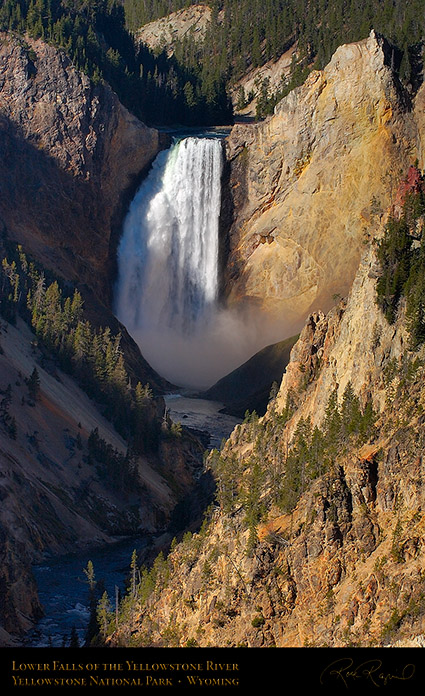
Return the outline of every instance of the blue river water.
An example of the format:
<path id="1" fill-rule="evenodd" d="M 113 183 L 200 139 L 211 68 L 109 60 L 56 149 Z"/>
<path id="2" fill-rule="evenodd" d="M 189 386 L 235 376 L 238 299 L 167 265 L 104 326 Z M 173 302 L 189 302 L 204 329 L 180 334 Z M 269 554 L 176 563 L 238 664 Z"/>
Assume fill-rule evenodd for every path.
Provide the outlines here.
<path id="1" fill-rule="evenodd" d="M 45 615 L 27 635 L 24 643 L 25 647 L 62 647 L 64 639 L 68 644 L 72 629 L 75 629 L 81 646 L 83 645 L 90 616 L 89 605 L 89 590 L 84 570 L 90 560 L 93 564 L 95 580 L 103 584 L 113 605 L 117 587 L 123 593 L 126 589 L 125 584 L 128 576 L 133 549 L 137 549 L 139 560 L 150 543 L 150 538 L 142 537 L 138 539 L 126 539 L 104 547 L 48 559 L 44 562 L 32 568 L 37 583 L 39 596 Z M 167 395 L 165 400 L 173 421 L 198 430 L 207 431 L 210 435 L 210 448 L 219 448 L 223 438 L 227 438 L 240 419 L 220 413 L 221 404 L 178 394 Z"/>
<path id="2" fill-rule="evenodd" d="M 75 628 L 81 646 L 83 645 L 90 616 L 89 603 L 89 590 L 86 576 L 84 570 L 90 560 L 93 564 L 96 581 L 103 583 L 111 602 L 113 603 L 117 586 L 123 593 L 134 548 L 140 553 L 146 545 L 146 539 L 128 539 L 106 547 L 53 558 L 32 568 L 38 587 L 40 601 L 44 607 L 45 615 L 26 637 L 25 646 L 32 647 L 62 647 L 64 638 L 68 644 L 72 629 Z"/>

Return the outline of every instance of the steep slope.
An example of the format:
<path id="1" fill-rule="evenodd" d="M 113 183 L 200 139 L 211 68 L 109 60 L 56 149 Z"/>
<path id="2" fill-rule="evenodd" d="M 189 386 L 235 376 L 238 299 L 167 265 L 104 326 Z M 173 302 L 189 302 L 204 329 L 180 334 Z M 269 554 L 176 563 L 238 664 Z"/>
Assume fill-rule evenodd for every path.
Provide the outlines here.
<path id="1" fill-rule="evenodd" d="M 24 40 L 10 34 L 2 34 L 0 49 L 0 119 L 2 135 L 0 149 L 0 225 L 3 236 L 18 242 L 45 267 L 80 288 L 92 321 L 97 325 L 109 324 L 117 333 L 118 325 L 110 312 L 116 248 L 123 215 L 139 180 L 163 145 L 158 131 L 148 128 L 129 113 L 106 84 L 95 85 L 85 76 L 74 68 L 65 54 L 38 40 Z M 145 381 L 160 385 L 161 381 L 143 361 L 137 348 L 123 329 L 123 337 L 129 360 Z"/>
<path id="2" fill-rule="evenodd" d="M 411 323 L 406 317 L 406 303 L 401 297 L 395 321 L 388 323 L 377 301 L 377 281 L 383 272 L 376 242 L 365 250 L 350 293 L 327 313 L 312 313 L 294 347 L 278 393 L 264 417 L 237 426 L 220 452 L 212 451 L 208 463 L 217 478 L 217 502 L 200 533 L 185 538 L 149 578 L 157 584 L 154 589 L 141 582 L 132 607 L 137 617 L 131 625 L 123 614 L 121 629 L 104 636 L 109 645 L 126 645 L 131 631 L 133 645 L 245 646 L 249 647 L 421 645 L 425 644 L 423 475 L 425 347 L 411 347 Z M 408 225 L 417 260 L 423 255 L 424 183 L 417 189 L 420 203 Z M 400 189 L 384 230 L 386 235 L 391 220 L 406 220 L 408 195 L 419 178 L 410 174 Z"/>
<path id="3" fill-rule="evenodd" d="M 374 234 L 400 175 L 415 158 L 418 130 L 409 100 L 391 69 L 391 49 L 385 41 L 372 32 L 366 40 L 340 47 L 324 70 L 312 72 L 303 86 L 294 90 L 276 106 L 273 116 L 260 124 L 238 124 L 233 128 L 227 144 L 231 196 L 226 205 L 230 225 L 225 283 L 229 303 L 260 309 L 280 327 L 280 335 L 292 335 L 300 329 L 309 313 L 318 309 L 326 312 L 333 303 L 333 295 L 345 295 L 352 283 L 365 241 Z"/>
<path id="4" fill-rule="evenodd" d="M 194 6 L 177 11 L 159 19 L 148 23 L 136 31 L 136 38 L 153 50 L 166 50 L 168 55 L 172 55 L 175 43 L 189 38 L 196 42 L 204 40 L 206 31 L 211 20 L 211 8 L 205 5 L 192 5 Z"/>
<path id="5" fill-rule="evenodd" d="M 267 87 L 266 94 L 268 98 L 278 93 L 290 80 L 292 70 L 297 57 L 296 48 L 296 44 L 294 44 L 278 58 L 274 60 L 270 60 L 260 67 L 255 67 L 250 70 L 238 80 L 232 88 L 232 100 L 235 110 L 241 119 L 249 117 L 253 119 L 256 115 L 258 101 L 261 95 L 262 89 L 262 85 L 266 83 Z"/>
<path id="6" fill-rule="evenodd" d="M 42 611 L 31 572 L 31 564 L 42 558 L 44 553 L 60 554 L 110 543 L 125 535 L 157 533 L 165 529 L 176 504 L 196 486 L 195 477 L 202 462 L 203 447 L 185 431 L 175 437 L 165 436 L 156 451 L 128 459 L 128 444 L 116 431 L 97 404 L 85 394 L 72 378 L 44 357 L 35 345 L 34 336 L 22 320 L 15 326 L 2 321 L 0 343 L 0 497 L 2 502 L 0 515 L 1 553 L 0 596 L 0 619 L 3 629 L 17 638 Z M 27 384 L 35 366 L 39 377 L 39 388 L 35 398 Z M 155 406 L 159 421 L 165 413 L 159 401 Z"/>
<path id="7" fill-rule="evenodd" d="M 239 417 L 244 417 L 246 411 L 256 411 L 259 415 L 263 415 L 267 407 L 273 382 L 280 383 L 284 371 L 289 359 L 290 352 L 297 338 L 293 337 L 266 347 L 257 353 L 242 365 L 224 377 L 202 394 L 202 398 L 210 399 L 224 403 L 226 412 Z"/>
<path id="8" fill-rule="evenodd" d="M 199 486 L 199 469 L 204 448 L 185 428 L 177 433 L 165 415 L 164 401 L 155 395 L 169 385 L 150 368 L 125 330 L 113 316 L 110 305 L 115 251 L 121 221 L 131 194 L 163 144 L 159 133 L 136 120 L 121 104 L 107 84 L 95 85 L 72 66 L 67 56 L 42 42 L 2 33 L 0 47 L 0 207 L 1 249 L 0 430 L 1 535 L 0 616 L 2 645 L 19 638 L 41 611 L 30 565 L 45 553 L 61 554 L 87 546 L 111 543 L 117 536 L 164 531 L 177 504 Z M 114 428 L 110 419 L 117 403 L 121 403 L 121 423 L 130 423 L 133 415 L 129 399 L 119 402 L 118 391 L 111 389 L 109 397 L 90 391 L 87 376 L 75 373 L 75 363 L 83 364 L 90 352 L 99 365 L 106 345 L 100 342 L 104 331 L 120 370 L 124 396 L 138 399 L 141 411 L 135 439 Z M 72 292 L 77 286 L 81 292 L 78 325 L 69 324 Z M 59 346 L 61 329 L 70 341 L 66 372 Z M 31 292 L 36 299 L 32 309 L 28 305 Z M 103 367 L 97 377 L 105 383 Z M 79 335 L 79 358 L 74 349 Z M 34 322 L 36 304 L 40 323 Z M 60 330 L 60 319 L 69 314 Z"/>

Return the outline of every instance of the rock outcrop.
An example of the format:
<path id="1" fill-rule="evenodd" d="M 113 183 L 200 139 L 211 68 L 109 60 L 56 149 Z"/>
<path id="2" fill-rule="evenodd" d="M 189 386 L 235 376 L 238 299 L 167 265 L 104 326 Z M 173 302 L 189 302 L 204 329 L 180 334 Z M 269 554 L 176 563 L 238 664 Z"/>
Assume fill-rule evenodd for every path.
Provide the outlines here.
<path id="1" fill-rule="evenodd" d="M 411 349 L 403 302 L 394 323 L 389 325 L 376 301 L 376 284 L 380 269 L 374 242 L 363 253 L 350 294 L 328 312 L 311 313 L 292 352 L 278 393 L 262 419 L 251 419 L 236 427 L 220 452 L 212 452 L 208 460 L 217 477 L 217 507 L 213 510 L 203 532 L 184 539 L 168 557 L 167 581 L 160 578 L 155 592 L 144 602 L 136 603 L 136 619 L 105 639 L 109 645 L 124 644 L 131 633 L 132 644 L 249 647 L 357 646 L 422 645 L 425 633 L 423 480 L 425 348 Z M 361 413 L 367 415 L 367 435 L 347 429 L 336 439 L 336 429 Z M 412 169 L 394 197 L 397 202 L 417 184 Z"/>
<path id="2" fill-rule="evenodd" d="M 66 55 L 41 41 L 25 40 L 8 34 L 2 34 L 0 45 L 0 180 L 0 228 L 4 236 L 19 243 L 47 269 L 77 286 L 82 293 L 91 319 L 95 325 L 114 324 L 111 308 L 117 246 L 123 218 L 136 186 L 158 152 L 166 144 L 159 131 L 147 127 L 124 108 L 107 84 L 94 85 L 89 78 L 75 69 Z M 123 339 L 130 361 L 137 371 L 143 364 L 138 350 L 123 329 Z M 144 363 L 144 381 L 161 382 L 151 369 Z M 116 333 L 119 326 L 112 326 Z"/>
<path id="3" fill-rule="evenodd" d="M 205 5 L 193 5 L 193 6 L 179 10 L 157 20 L 147 23 L 136 32 L 136 38 L 153 50 L 165 50 L 170 57 L 173 53 L 175 43 L 191 38 L 196 42 L 203 40 L 210 23 L 212 12 L 211 8 Z"/>
<path id="4" fill-rule="evenodd" d="M 293 62 L 297 57 L 297 43 L 293 42 L 289 47 L 278 59 L 269 61 L 263 65 L 252 69 L 238 80 L 232 88 L 231 92 L 231 96 L 234 107 L 239 119 L 248 121 L 255 118 L 257 103 L 263 81 L 267 81 L 269 96 L 276 94 L 290 77 Z M 250 97 L 247 105 L 241 108 L 239 103 L 242 89 L 244 98 Z"/>
<path id="5" fill-rule="evenodd" d="M 228 203 L 229 216 L 233 206 L 233 221 L 229 235 L 229 254 L 226 272 L 226 287 L 229 304 L 245 304 L 263 312 L 283 327 L 285 336 L 298 332 L 309 313 L 315 310 L 327 311 L 334 303 L 334 295 L 345 295 L 351 286 L 362 252 L 364 242 L 377 230 L 382 212 L 386 210 L 399 177 L 418 156 L 423 106 L 414 112 L 391 67 L 391 48 L 372 31 L 366 40 L 340 47 L 324 70 L 312 72 L 303 86 L 294 90 L 276 106 L 274 114 L 261 124 L 239 124 L 233 127 L 227 143 L 227 156 L 230 163 L 231 199 Z M 417 105 L 424 100 L 418 96 Z"/>
<path id="6" fill-rule="evenodd" d="M 0 213 L 9 236 L 23 244 L 28 251 L 35 250 L 40 261 L 60 272 L 68 279 L 87 284 L 101 298 L 107 301 L 110 272 L 110 249 L 117 221 L 117 211 L 122 212 L 123 197 L 142 171 L 146 169 L 161 147 L 159 133 L 141 123 L 125 109 L 107 85 L 93 85 L 89 78 L 75 70 L 65 54 L 39 40 L 25 42 L 9 35 L 2 34 L 0 51 L 0 105 L 2 134 L 1 163 L 2 189 Z"/>
<path id="7" fill-rule="evenodd" d="M 246 411 L 256 411 L 258 415 L 263 415 L 267 408 L 273 383 L 280 384 L 285 369 L 288 363 L 291 350 L 298 337 L 293 337 L 266 347 L 252 356 L 249 360 L 222 378 L 205 392 L 201 393 L 203 398 L 223 403 L 225 407 L 225 412 L 241 418 L 245 416 Z"/>

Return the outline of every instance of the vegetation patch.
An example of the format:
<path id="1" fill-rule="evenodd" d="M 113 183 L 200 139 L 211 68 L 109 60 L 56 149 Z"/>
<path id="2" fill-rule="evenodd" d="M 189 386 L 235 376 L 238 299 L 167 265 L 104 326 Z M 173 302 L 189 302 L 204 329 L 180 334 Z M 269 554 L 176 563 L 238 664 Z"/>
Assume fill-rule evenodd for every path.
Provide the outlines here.
<path id="1" fill-rule="evenodd" d="M 377 301 L 389 323 L 393 324 L 396 320 L 401 299 L 405 297 L 407 326 L 410 335 L 411 349 L 416 350 L 425 340 L 425 242 L 423 232 L 423 217 L 425 213 L 425 196 L 423 182 L 421 177 L 419 189 L 407 194 L 400 215 L 391 217 L 385 227 L 384 234 L 377 247 L 377 255 L 381 270 L 377 283 Z"/>
<path id="2" fill-rule="evenodd" d="M 8 253 L 2 258 L 0 273 L 0 314 L 11 323 L 15 323 L 18 314 L 30 325 L 35 334 L 39 346 L 46 356 L 52 359 L 66 372 L 74 377 L 86 393 L 100 404 L 104 414 L 128 442 L 133 453 L 138 454 L 156 450 L 159 443 L 161 428 L 150 387 L 139 382 L 134 388 L 130 387 L 122 350 L 120 346 L 121 334 L 113 335 L 109 327 L 96 330 L 84 316 L 83 300 L 79 292 L 67 286 L 62 286 L 57 279 L 48 277 L 44 270 L 27 257 L 21 246 L 10 246 Z M 39 376 L 36 367 L 26 381 L 30 399 L 35 404 L 39 391 Z M 7 409 L 7 399 L 3 410 Z"/>

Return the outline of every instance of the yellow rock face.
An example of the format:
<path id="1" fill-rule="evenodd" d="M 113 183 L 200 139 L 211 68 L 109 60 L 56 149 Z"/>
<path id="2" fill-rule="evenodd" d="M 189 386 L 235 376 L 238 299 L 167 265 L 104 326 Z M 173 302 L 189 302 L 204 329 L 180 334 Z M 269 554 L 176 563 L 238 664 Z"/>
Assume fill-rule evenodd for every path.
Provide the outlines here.
<path id="1" fill-rule="evenodd" d="M 345 295 L 350 288 L 366 240 L 375 232 L 397 182 L 417 156 L 418 120 L 409 109 L 390 67 L 386 44 L 372 32 L 368 39 L 358 43 L 339 47 L 325 70 L 312 72 L 304 85 L 292 92 L 277 105 L 274 115 L 260 125 L 235 125 L 228 141 L 227 151 L 234 173 L 233 188 L 236 214 L 230 237 L 229 268 L 239 270 L 229 274 L 228 294 L 231 305 L 243 301 L 256 307 L 277 322 L 282 322 L 289 333 L 299 329 L 308 314 L 319 309 L 326 311 L 333 303 L 335 294 Z M 240 189 L 240 179 L 244 179 L 244 195 Z"/>

